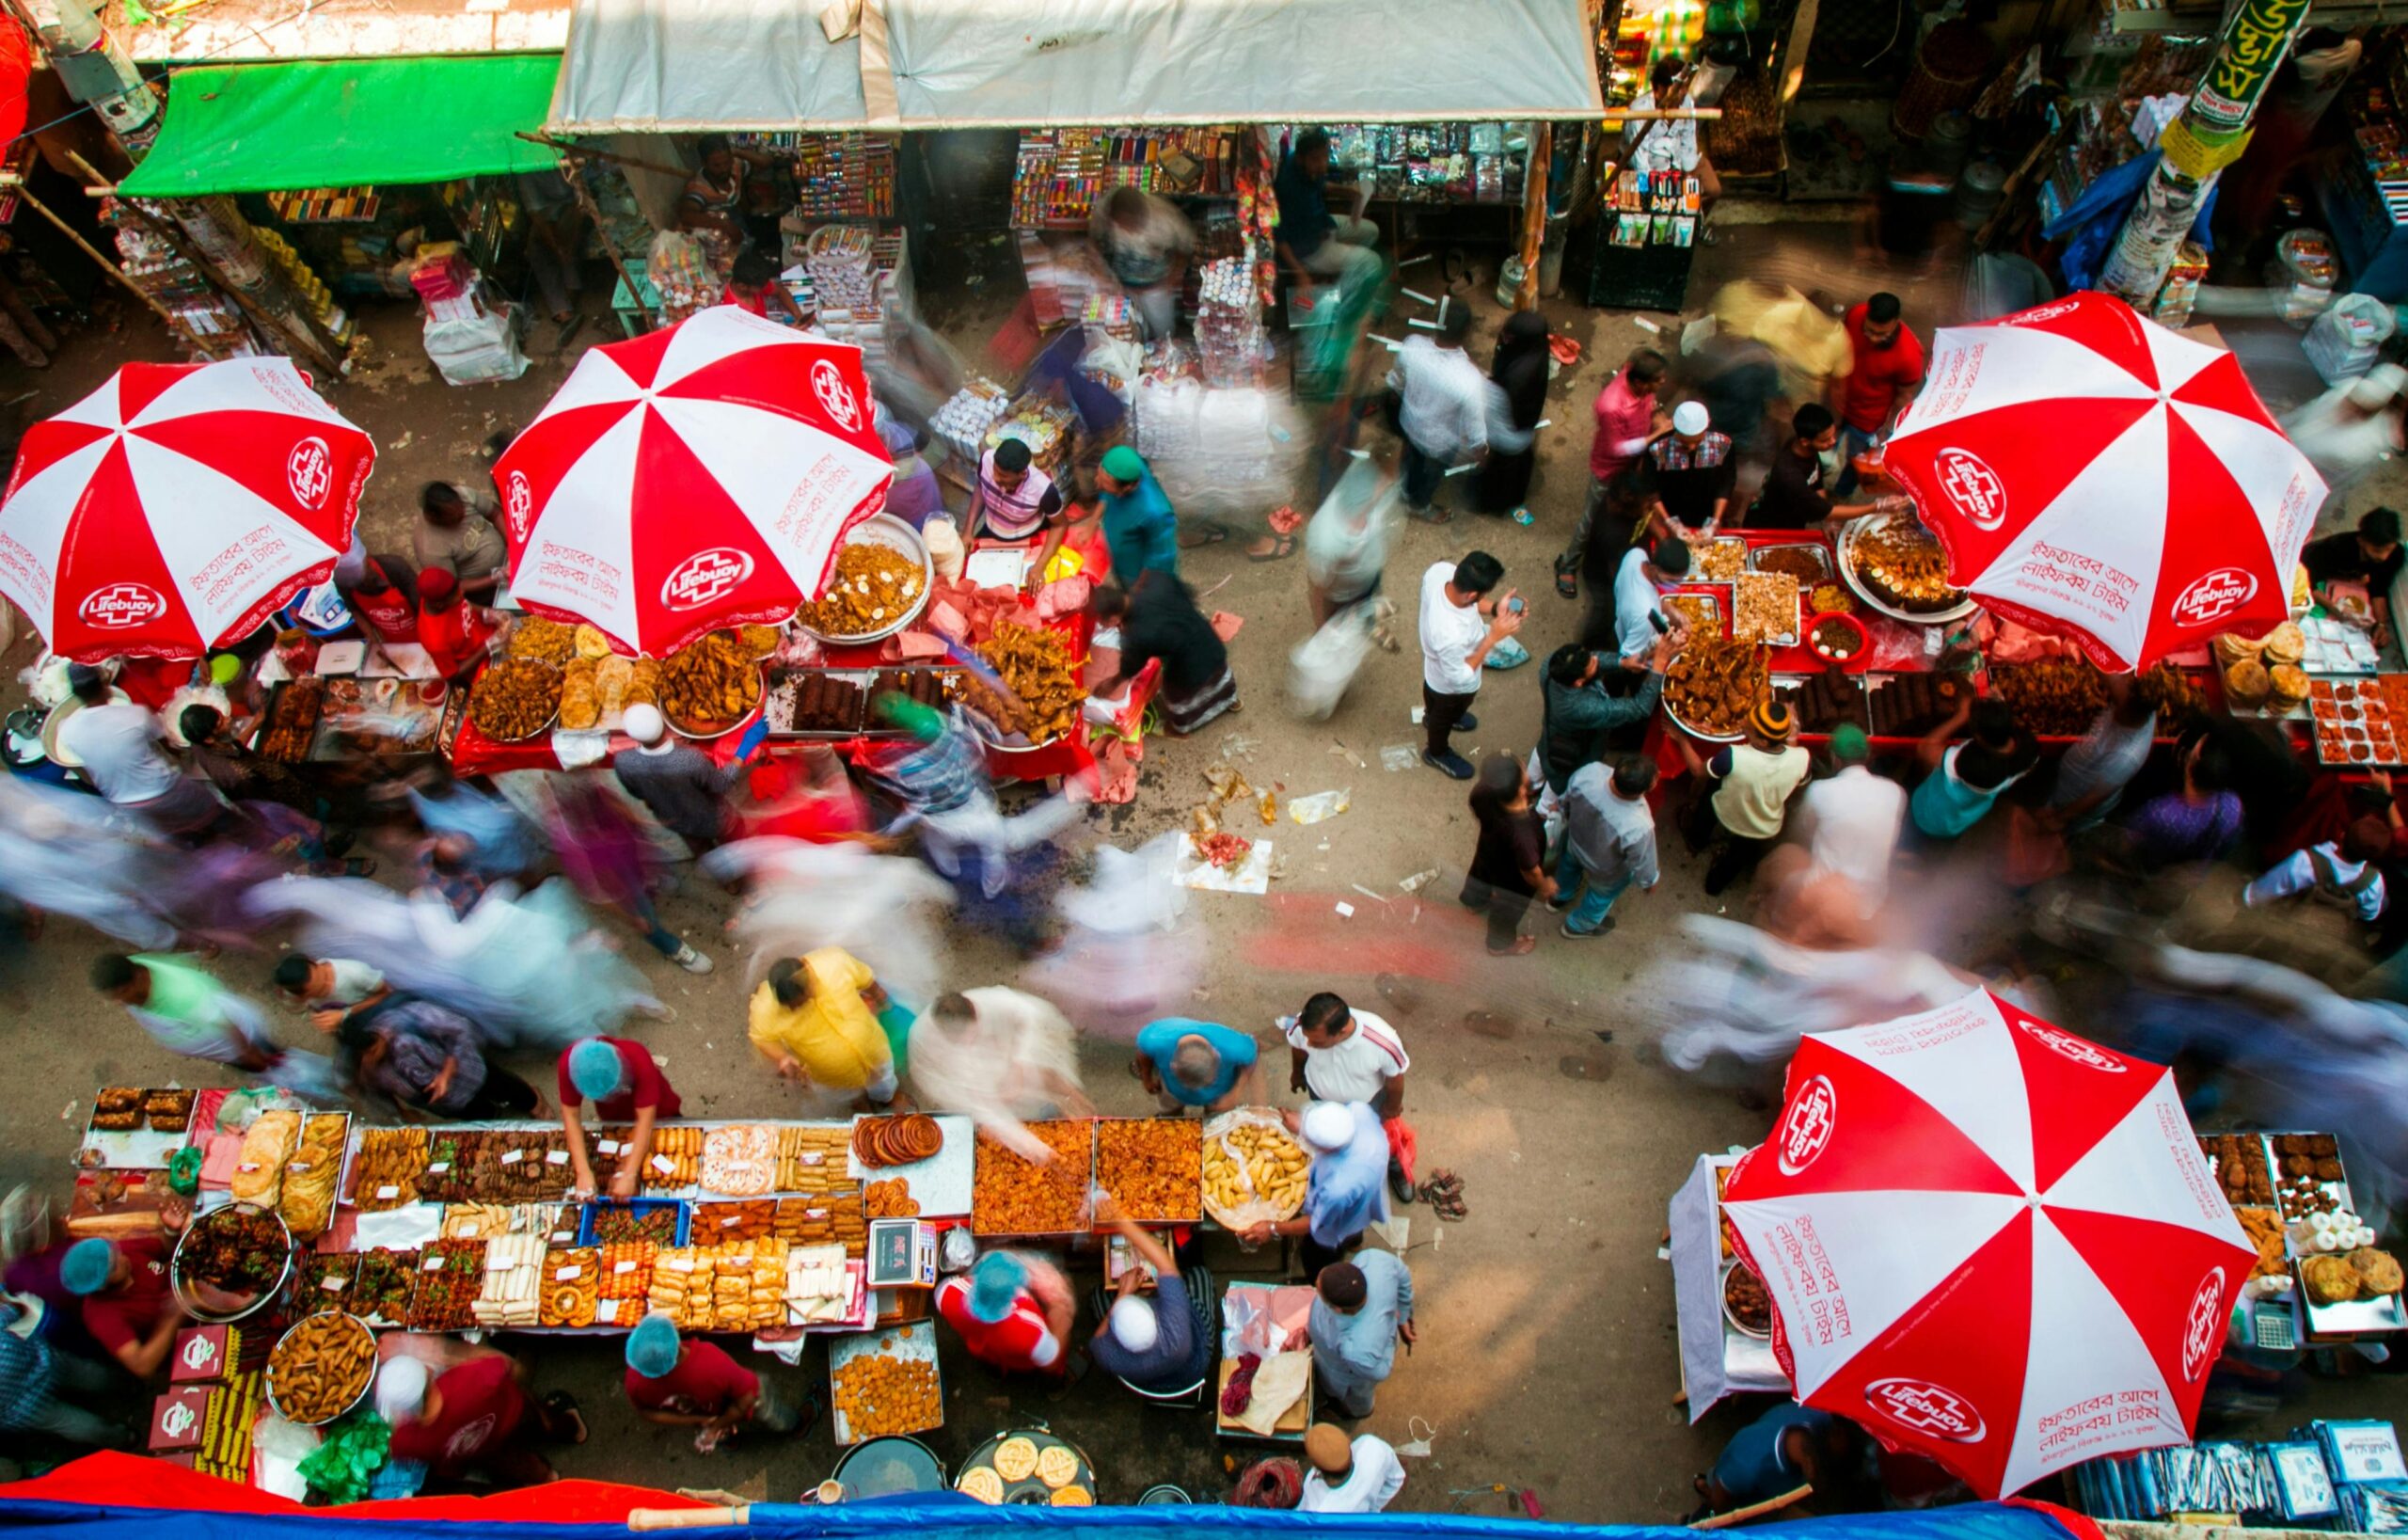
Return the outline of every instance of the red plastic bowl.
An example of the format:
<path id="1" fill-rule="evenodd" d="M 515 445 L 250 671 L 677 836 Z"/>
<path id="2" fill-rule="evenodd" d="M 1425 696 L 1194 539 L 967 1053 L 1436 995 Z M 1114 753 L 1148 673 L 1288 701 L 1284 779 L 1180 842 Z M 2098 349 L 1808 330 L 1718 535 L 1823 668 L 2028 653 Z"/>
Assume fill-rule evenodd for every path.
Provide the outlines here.
<path id="1" fill-rule="evenodd" d="M 1869 634 L 1863 624 L 1854 615 L 1839 611 L 1825 611 L 1812 615 L 1805 624 L 1804 644 L 1819 658 L 1839 662 L 1845 672 L 1862 673 L 1869 665 L 1872 657 Z M 1854 635 L 1856 645 L 1849 657 L 1842 659 L 1826 652 L 1814 640 L 1817 629 L 1827 622 L 1837 622 L 1846 627 Z"/>

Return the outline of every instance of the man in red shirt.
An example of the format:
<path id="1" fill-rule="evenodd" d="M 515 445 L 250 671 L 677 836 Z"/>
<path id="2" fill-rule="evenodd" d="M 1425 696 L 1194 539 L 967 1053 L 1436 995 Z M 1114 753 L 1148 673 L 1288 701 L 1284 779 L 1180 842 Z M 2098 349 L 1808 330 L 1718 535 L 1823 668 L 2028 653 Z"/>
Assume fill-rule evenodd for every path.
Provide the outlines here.
<path id="1" fill-rule="evenodd" d="M 418 640 L 418 612 L 410 595 L 392 581 L 382 564 L 372 557 L 367 563 L 359 581 L 342 595 L 367 633 L 388 644 L 415 643 Z"/>
<path id="2" fill-rule="evenodd" d="M 1599 508 L 1604 504 L 1608 486 L 1629 472 L 1649 446 L 1672 429 L 1670 418 L 1657 403 L 1656 394 L 1667 373 L 1667 360 L 1659 351 L 1642 347 L 1632 352 L 1624 368 L 1608 381 L 1594 404 L 1595 431 L 1590 456 L 1591 482 L 1583 512 L 1571 542 L 1555 562 L 1556 588 L 1565 597 L 1577 596 L 1577 579 Z"/>
<path id="3" fill-rule="evenodd" d="M 1852 368 L 1846 375 L 1833 379 L 1827 388 L 1831 408 L 1840 420 L 1841 446 L 1846 461 L 1834 492 L 1844 498 L 1858 485 L 1853 458 L 1885 437 L 1924 382 L 1926 364 L 1922 343 L 1903 324 L 1901 302 L 1895 294 L 1881 291 L 1848 310 L 1843 322 L 1852 346 Z"/>
<path id="4" fill-rule="evenodd" d="M 519 1364 L 497 1349 L 477 1349 L 438 1377 L 417 1357 L 398 1356 L 386 1359 L 376 1373 L 374 1408 L 392 1424 L 390 1457 L 425 1464 L 430 1481 L 454 1484 L 468 1469 L 479 1469 L 512 1485 L 535 1484 L 558 1479 L 547 1458 L 521 1442 L 530 1430 L 552 1441 L 585 1442 L 586 1428 L 573 1399 L 559 1391 L 538 1402 L 526 1395 Z"/>
<path id="5" fill-rule="evenodd" d="M 655 1424 L 698 1426 L 697 1448 L 706 1452 L 730 1434 L 748 1424 L 777 1434 L 794 1433 L 800 1421 L 795 1410 L 784 1405 L 758 1375 L 747 1370 L 718 1346 L 705 1341 L 684 1342 L 669 1316 L 651 1313 L 629 1333 L 626 1348 L 626 1393 L 641 1417 Z"/>
<path id="6" fill-rule="evenodd" d="M 1053 1268 L 1006 1252 L 988 1252 L 965 1278 L 956 1276 L 939 1286 L 934 1300 L 939 1315 L 958 1331 L 973 1356 L 1006 1373 L 1038 1373 L 1069 1382 L 1084 1374 L 1087 1360 L 1068 1346 L 1075 1308 L 1067 1281 Z"/>
<path id="7" fill-rule="evenodd" d="M 583 1039 L 561 1054 L 557 1066 L 557 1083 L 577 1194 L 592 1195 L 598 1191 L 583 1132 L 581 1111 L 584 1101 L 593 1099 L 594 1118 L 603 1124 L 633 1123 L 632 1133 L 616 1154 L 618 1164 L 609 1185 L 609 1196 L 629 1199 L 640 1190 L 642 1167 L 649 1154 L 656 1121 L 679 1117 L 682 1103 L 643 1045 L 630 1040 L 596 1036 Z"/>
<path id="8" fill-rule="evenodd" d="M 88 1336 L 137 1379 L 147 1379 L 161 1368 L 186 1316 L 170 1290 L 167 1249 L 160 1239 L 137 1235 L 115 1242 L 88 1237 L 69 1248 L 60 1264 L 61 1282 L 70 1294 L 80 1297 L 82 1324 Z"/>

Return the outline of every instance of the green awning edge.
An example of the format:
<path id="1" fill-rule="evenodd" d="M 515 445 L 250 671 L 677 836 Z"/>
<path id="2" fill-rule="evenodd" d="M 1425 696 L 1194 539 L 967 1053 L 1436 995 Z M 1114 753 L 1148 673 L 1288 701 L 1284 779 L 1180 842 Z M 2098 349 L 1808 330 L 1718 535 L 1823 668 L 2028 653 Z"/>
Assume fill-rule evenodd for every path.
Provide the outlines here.
<path id="1" fill-rule="evenodd" d="M 164 126 L 149 153 L 119 186 L 126 194 L 154 198 L 424 183 L 545 168 L 556 164 L 556 153 L 515 135 L 542 130 L 562 60 L 558 53 L 260 63 L 186 68 L 171 74 Z"/>

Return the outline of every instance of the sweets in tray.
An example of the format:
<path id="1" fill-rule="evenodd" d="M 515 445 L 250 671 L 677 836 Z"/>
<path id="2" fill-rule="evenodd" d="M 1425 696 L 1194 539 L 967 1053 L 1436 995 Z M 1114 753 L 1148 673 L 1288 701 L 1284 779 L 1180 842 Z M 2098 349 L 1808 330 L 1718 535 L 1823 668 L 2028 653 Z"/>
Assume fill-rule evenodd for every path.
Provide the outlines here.
<path id="1" fill-rule="evenodd" d="M 2395 693 L 2386 681 L 2317 679 L 2311 682 L 2309 701 L 2319 759 L 2327 764 L 2372 767 L 2398 764 L 2401 759 L 2400 731 L 2408 729 L 2408 721 L 2397 720 L 2393 709 Z"/>

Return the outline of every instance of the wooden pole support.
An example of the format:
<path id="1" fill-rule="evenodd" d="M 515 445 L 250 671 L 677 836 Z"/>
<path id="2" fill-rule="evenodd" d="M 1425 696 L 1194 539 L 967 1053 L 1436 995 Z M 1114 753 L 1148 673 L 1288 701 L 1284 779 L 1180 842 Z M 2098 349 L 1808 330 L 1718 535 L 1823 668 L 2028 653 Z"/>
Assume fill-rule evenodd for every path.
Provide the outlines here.
<path id="1" fill-rule="evenodd" d="M 1548 176 L 1552 153 L 1553 123 L 1540 121 L 1530 145 L 1525 178 L 1524 215 L 1519 256 L 1524 269 L 1513 305 L 1517 311 L 1535 310 L 1539 295 L 1539 271 L 1546 221 Z"/>

